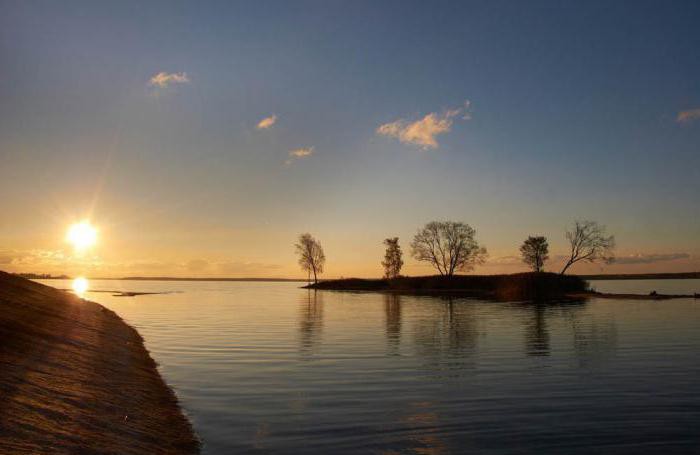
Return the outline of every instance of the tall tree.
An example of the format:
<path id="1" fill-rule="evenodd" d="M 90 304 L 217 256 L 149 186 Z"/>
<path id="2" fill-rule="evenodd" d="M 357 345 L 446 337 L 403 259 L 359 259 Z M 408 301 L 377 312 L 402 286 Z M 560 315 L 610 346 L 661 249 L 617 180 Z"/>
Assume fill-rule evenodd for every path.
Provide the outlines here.
<path id="1" fill-rule="evenodd" d="M 536 272 L 542 271 L 545 262 L 549 259 L 548 252 L 548 243 L 546 237 L 540 236 L 529 236 L 523 243 L 520 248 L 523 260 L 529 266 Z"/>
<path id="2" fill-rule="evenodd" d="M 400 271 L 403 265 L 402 252 L 398 242 L 399 238 L 397 237 L 385 239 L 383 243 L 386 245 L 385 257 L 382 262 L 385 272 L 385 277 L 390 279 L 398 277 L 400 275 Z"/>
<path id="3" fill-rule="evenodd" d="M 312 272 L 314 279 L 314 283 L 318 282 L 317 276 L 322 273 L 325 261 L 325 255 L 322 247 L 319 242 L 308 233 L 300 234 L 298 241 L 295 245 L 296 252 L 299 256 L 299 264 L 303 270 L 307 271 L 310 275 Z"/>
<path id="4" fill-rule="evenodd" d="M 610 263 L 614 261 L 614 256 L 615 240 L 613 235 L 606 235 L 606 228 L 593 221 L 582 221 L 576 220 L 572 230 L 566 232 L 566 237 L 570 246 L 570 255 L 560 274 L 564 274 L 570 266 L 580 261 L 593 262 L 601 261 L 606 263 Z"/>
<path id="5" fill-rule="evenodd" d="M 412 256 L 419 261 L 429 262 L 442 276 L 452 276 L 457 271 L 469 271 L 477 264 L 483 263 L 487 255 L 486 249 L 478 244 L 474 238 L 475 230 L 466 223 L 448 221 L 442 222 L 434 221 L 425 225 L 415 236 L 411 244 Z"/>

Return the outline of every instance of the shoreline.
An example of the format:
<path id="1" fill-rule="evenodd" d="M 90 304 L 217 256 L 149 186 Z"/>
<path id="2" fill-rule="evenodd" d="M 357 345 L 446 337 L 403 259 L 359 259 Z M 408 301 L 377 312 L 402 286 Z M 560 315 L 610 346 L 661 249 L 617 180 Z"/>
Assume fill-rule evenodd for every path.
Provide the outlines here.
<path id="1" fill-rule="evenodd" d="M 693 299 L 700 298 L 700 294 L 657 294 L 602 293 L 590 290 L 587 283 L 578 276 L 562 275 L 544 272 L 532 272 L 508 275 L 457 275 L 449 277 L 440 276 L 402 277 L 390 279 L 364 279 L 352 278 L 321 281 L 301 287 L 302 289 L 347 292 L 372 292 L 414 295 L 450 296 L 501 301 L 541 301 L 580 300 L 590 298 L 646 300 Z"/>
<path id="2" fill-rule="evenodd" d="M 506 301 L 547 300 L 566 299 L 571 294 L 585 293 L 588 289 L 588 284 L 577 276 L 556 274 L 545 272 L 528 272 L 505 275 L 461 275 L 401 276 L 389 279 L 364 279 L 352 278 L 323 281 L 305 286 L 306 289 L 345 291 L 372 291 L 428 295 L 450 295 Z"/>
<path id="3" fill-rule="evenodd" d="M 697 294 L 640 294 L 618 293 L 585 292 L 587 293 L 583 293 L 571 294 L 570 297 L 575 298 L 590 298 L 613 299 L 636 300 L 661 300 L 684 299 L 696 299 L 700 298 Z"/>
<path id="4" fill-rule="evenodd" d="M 126 323 L 115 313 L 98 304 L 26 279 L 0 272 L 0 416 L 0 452 L 17 454 L 52 453 L 189 454 L 199 454 L 200 444 L 173 391 L 164 381 L 137 331 Z"/>
<path id="5" fill-rule="evenodd" d="M 465 290 L 424 289 L 410 290 L 402 289 L 398 290 L 392 289 L 379 289 L 375 290 L 344 288 L 346 289 L 323 288 L 316 288 L 305 286 L 300 289 L 329 291 L 334 292 L 371 293 L 393 294 L 400 295 L 447 297 L 457 297 L 471 299 L 481 299 L 499 301 L 506 301 L 498 298 L 494 293 L 485 291 Z M 612 293 L 583 292 L 579 293 L 572 293 L 552 298 L 552 301 L 568 300 L 577 301 L 591 298 L 610 299 L 641 300 L 662 300 L 685 299 L 699 299 L 700 295 L 686 294 L 646 294 Z"/>

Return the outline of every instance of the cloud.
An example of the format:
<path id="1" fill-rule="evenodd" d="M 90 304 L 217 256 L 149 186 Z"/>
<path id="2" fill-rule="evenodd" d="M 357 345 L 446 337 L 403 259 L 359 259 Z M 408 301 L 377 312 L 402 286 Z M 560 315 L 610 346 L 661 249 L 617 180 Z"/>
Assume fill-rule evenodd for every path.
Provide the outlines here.
<path id="1" fill-rule="evenodd" d="M 72 269 L 79 269 L 83 271 L 87 269 L 91 270 L 101 266 L 103 263 L 99 257 L 94 255 L 84 255 L 74 256 L 62 250 L 33 249 L 20 251 L 16 250 L 4 251 L 0 251 L 0 263 L 2 267 L 14 272 L 51 273 L 66 273 Z"/>
<path id="2" fill-rule="evenodd" d="M 261 273 L 269 272 L 281 269 L 281 266 L 277 264 L 269 264 L 244 261 L 245 262 L 235 261 L 219 262 L 216 265 L 218 271 L 226 275 L 245 275 L 252 276 Z"/>
<path id="3" fill-rule="evenodd" d="M 285 164 L 289 165 L 295 160 L 303 159 L 308 157 L 314 154 L 316 148 L 312 147 L 300 148 L 290 150 L 288 153 L 289 158 L 286 160 Z"/>
<path id="4" fill-rule="evenodd" d="M 0 251 L 0 265 L 8 265 L 12 264 L 17 256 L 16 253 L 7 251 Z"/>
<path id="5" fill-rule="evenodd" d="M 439 147 L 436 136 L 450 132 L 454 122 L 454 118 L 461 114 L 463 120 L 471 120 L 470 101 L 465 101 L 464 107 L 454 109 L 450 109 L 440 114 L 436 113 L 430 113 L 418 120 L 410 121 L 403 119 L 399 119 L 395 121 L 380 125 L 375 132 L 380 135 L 396 138 L 402 143 L 416 145 L 425 150 L 430 149 L 435 149 Z"/>
<path id="6" fill-rule="evenodd" d="M 484 265 L 487 266 L 519 266 L 523 265 L 522 257 L 516 256 L 500 256 L 502 257 L 489 258 Z"/>
<path id="7" fill-rule="evenodd" d="M 698 119 L 700 119 L 700 107 L 695 109 L 685 110 L 678 113 L 676 120 L 679 123 L 688 123 Z"/>
<path id="8" fill-rule="evenodd" d="M 150 78 L 149 82 L 149 86 L 157 88 L 166 88 L 171 85 L 176 84 L 183 84 L 191 82 L 186 73 L 183 72 L 179 73 L 172 73 L 160 72 Z"/>
<path id="9" fill-rule="evenodd" d="M 686 259 L 690 258 L 690 255 L 686 253 L 670 253 L 666 254 L 640 254 L 618 257 L 615 258 L 615 264 L 623 264 L 627 265 L 632 264 L 651 264 L 653 263 L 671 261 L 681 259 Z"/>
<path id="10" fill-rule="evenodd" d="M 464 103 L 462 119 L 465 120 L 470 120 L 472 119 L 471 106 L 471 101 L 466 99 Z"/>
<path id="11" fill-rule="evenodd" d="M 263 130 L 271 128 L 276 122 L 278 117 L 274 114 L 270 116 L 262 119 L 258 123 L 256 128 L 260 130 Z"/>

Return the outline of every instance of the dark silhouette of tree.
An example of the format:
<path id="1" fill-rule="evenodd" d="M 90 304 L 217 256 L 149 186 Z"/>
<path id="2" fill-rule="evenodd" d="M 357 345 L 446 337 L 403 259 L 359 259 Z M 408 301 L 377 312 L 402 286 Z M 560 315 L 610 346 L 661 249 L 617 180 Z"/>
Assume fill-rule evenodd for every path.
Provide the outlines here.
<path id="1" fill-rule="evenodd" d="M 542 236 L 529 236 L 520 247 L 521 254 L 524 262 L 533 269 L 533 271 L 538 272 L 542 271 L 545 262 L 549 259 L 548 252 L 548 243 L 546 238 Z"/>
<path id="2" fill-rule="evenodd" d="M 384 239 L 384 243 L 386 246 L 385 256 L 382 262 L 385 272 L 385 277 L 389 279 L 395 278 L 400 275 L 400 271 L 403 265 L 402 254 L 403 254 L 398 243 L 398 237 Z"/>
<path id="3" fill-rule="evenodd" d="M 319 242 L 308 233 L 300 234 L 298 242 L 295 245 L 296 252 L 299 256 L 299 264 L 303 270 L 307 271 L 310 275 L 312 272 L 314 279 L 314 283 L 318 282 L 317 275 L 322 273 L 325 261 L 325 256 L 322 248 Z"/>
<path id="4" fill-rule="evenodd" d="M 467 224 L 459 222 L 453 222 L 449 221 L 441 222 L 434 221 L 427 224 L 415 235 L 411 245 L 413 257 L 418 260 L 428 262 L 443 276 L 452 276 L 457 271 L 469 271 L 477 264 L 483 263 L 487 255 L 486 249 L 479 245 L 474 238 L 475 230 Z"/>
<path id="5" fill-rule="evenodd" d="M 605 227 L 593 221 L 582 221 L 576 220 L 572 230 L 566 232 L 566 237 L 570 245 L 570 256 L 560 274 L 564 274 L 570 266 L 580 261 L 594 262 L 601 261 L 606 263 L 610 263 L 614 261 L 614 256 L 615 240 L 613 235 L 607 236 Z"/>

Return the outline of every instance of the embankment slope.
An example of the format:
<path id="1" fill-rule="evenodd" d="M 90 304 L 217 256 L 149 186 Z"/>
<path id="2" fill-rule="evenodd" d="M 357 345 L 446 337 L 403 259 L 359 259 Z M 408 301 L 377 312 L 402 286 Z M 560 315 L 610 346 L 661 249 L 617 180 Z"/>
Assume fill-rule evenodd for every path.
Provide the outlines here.
<path id="1" fill-rule="evenodd" d="M 190 424 L 182 412 L 175 396 L 162 379 L 139 334 L 114 313 L 95 303 L 82 300 L 70 294 L 0 271 L 0 453 L 25 454 L 79 453 L 84 454 L 198 454 L 199 444 Z"/>

